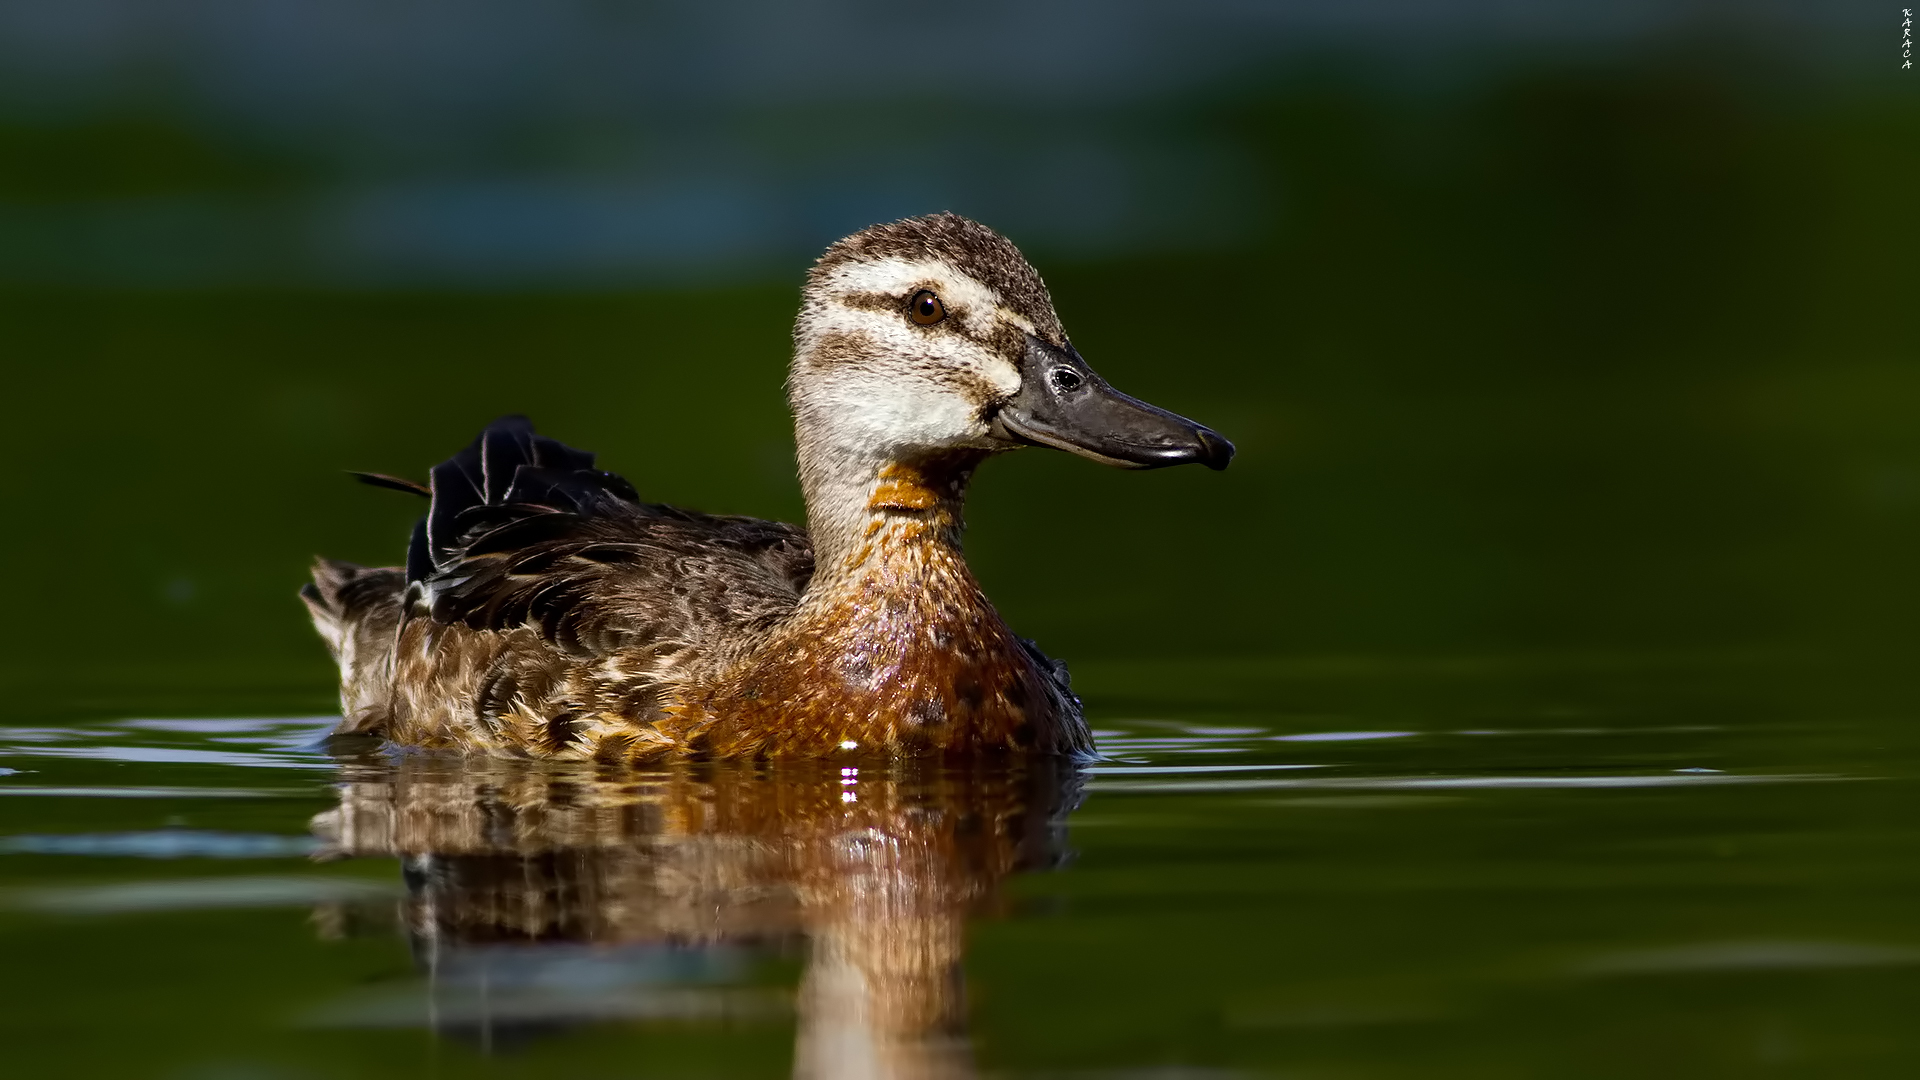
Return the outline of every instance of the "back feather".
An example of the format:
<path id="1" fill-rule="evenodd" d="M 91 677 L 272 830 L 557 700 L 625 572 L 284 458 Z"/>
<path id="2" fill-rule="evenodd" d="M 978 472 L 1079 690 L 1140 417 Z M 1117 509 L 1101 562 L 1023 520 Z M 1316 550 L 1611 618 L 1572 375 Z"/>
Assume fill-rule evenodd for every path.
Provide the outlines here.
<path id="1" fill-rule="evenodd" d="M 622 477 L 594 469 L 595 455 L 537 434 L 526 416 L 512 415 L 493 421 L 470 446 L 431 470 L 431 508 L 409 554 L 409 582 L 421 580 L 429 570 L 443 570 L 457 563 L 467 552 L 469 542 L 496 527 L 541 512 L 570 511 L 587 516 L 614 503 L 638 504 L 637 495 Z"/>
<path id="2" fill-rule="evenodd" d="M 536 434 L 524 416 L 508 416 L 491 424 L 470 447 L 432 469 L 432 505 L 410 548 L 407 579 L 425 610 L 437 622 L 493 631 L 532 627 L 544 641 L 573 656 L 726 639 L 735 631 L 764 626 L 790 612 L 813 573 L 811 545 L 804 531 L 790 525 L 743 517 L 709 515 L 641 501 L 623 477 L 593 468 L 595 456 Z"/>

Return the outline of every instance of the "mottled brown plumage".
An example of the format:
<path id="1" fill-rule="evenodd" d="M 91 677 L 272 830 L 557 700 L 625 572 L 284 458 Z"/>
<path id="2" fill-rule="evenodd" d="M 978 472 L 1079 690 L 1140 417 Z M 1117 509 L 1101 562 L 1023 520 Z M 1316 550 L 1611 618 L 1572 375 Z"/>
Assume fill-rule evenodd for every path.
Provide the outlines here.
<path id="1" fill-rule="evenodd" d="M 1084 756 L 1093 744 L 1063 669 L 1007 629 L 968 570 L 960 549 L 963 498 L 974 468 L 990 454 L 1038 442 L 1135 468 L 1198 460 L 1222 468 L 1233 448 L 1205 428 L 1111 391 L 1068 345 L 1040 278 L 1005 238 L 951 214 L 880 225 L 834 245 L 808 275 L 790 386 L 811 530 L 748 518 L 712 516 L 640 502 L 624 479 L 595 470 L 593 456 L 538 435 L 518 416 L 494 423 L 468 449 L 432 470 L 431 509 L 416 533 L 405 571 L 321 561 L 303 595 L 342 668 L 343 731 L 374 733 L 408 745 L 630 764 L 670 757 L 971 756 L 1025 751 Z M 938 293 L 943 316 L 930 325 L 906 317 L 914 296 Z"/>

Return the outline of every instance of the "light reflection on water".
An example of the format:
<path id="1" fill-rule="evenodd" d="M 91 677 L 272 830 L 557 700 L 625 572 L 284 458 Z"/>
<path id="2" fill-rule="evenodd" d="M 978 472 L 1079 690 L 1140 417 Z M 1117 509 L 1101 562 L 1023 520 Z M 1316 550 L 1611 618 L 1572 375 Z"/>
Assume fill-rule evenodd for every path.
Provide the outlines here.
<path id="1" fill-rule="evenodd" d="M 794 997 L 795 1075 L 970 1075 L 963 968 L 967 918 L 994 906 L 1002 879 L 1020 870 L 1051 865 L 1062 857 L 1062 823 L 1083 786 L 1077 772 L 1046 767 L 968 771 L 807 765 L 769 769 L 710 766 L 626 774 L 406 755 L 397 762 L 357 761 L 344 768 L 339 805 L 314 820 L 329 857 L 400 858 L 409 890 L 399 918 L 427 980 L 426 994 L 399 1003 L 392 992 L 347 998 L 312 1013 L 314 1023 L 351 1026 L 423 1025 L 482 1045 L 528 1037 L 527 1026 L 638 1018 L 739 1022 L 787 1010 L 787 997 L 765 987 L 733 986 L 753 969 L 744 957 L 804 957 Z"/>
<path id="2" fill-rule="evenodd" d="M 779 1040 L 792 1075 L 941 1077 L 1049 1072 L 996 1062 L 1050 1060 L 1029 1018 L 1006 1013 L 1009 997 L 1060 1010 L 1054 1035 L 1105 1030 L 1082 1002 L 1122 1015 L 1139 999 L 1164 1012 L 1185 992 L 1214 1002 L 1210 1023 L 1259 1070 L 1294 1059 L 1392 1065 L 1384 1047 L 1311 1043 L 1348 1030 L 1451 1031 L 1456 1058 L 1491 1061 L 1475 1026 L 1526 1011 L 1505 996 L 1636 994 L 1647 979 L 1793 976 L 1906 981 L 1920 964 L 1920 935 L 1826 914 L 1739 918 L 1764 889 L 1833 876 L 1831 852 L 1757 861 L 1743 852 L 1780 847 L 1780 796 L 1751 801 L 1741 791 L 1882 790 L 1901 774 L 1891 760 L 1795 768 L 1720 725 L 1362 728 L 1320 722 L 1106 721 L 1100 762 L 1078 770 L 686 766 L 649 773 L 458 758 L 325 743 L 328 718 L 139 719 L 75 728 L 39 725 L 0 729 L 1 794 L 26 795 L 0 836 L 0 934 L 38 933 L 78 956 L 120 924 L 157 948 L 175 919 L 298 917 L 249 954 L 220 960 L 219 982 L 271 984 L 283 1002 L 261 1028 L 268 1044 L 305 1054 L 402 1031 L 528 1069 L 595 1031 L 695 1038 L 698 1062 L 756 1031 Z M 1297 962 L 1243 969 L 1235 951 L 1262 952 L 1307 930 L 1348 945 L 1337 962 L 1300 937 Z M 355 979 L 287 975 L 344 948 L 387 958 Z M 1147 1063 L 1137 1035 L 1113 1028 L 1103 1037 L 1130 1065 L 1081 1075 L 1124 1075 Z M 1560 915 L 1543 924 L 1511 905 L 1542 887 Z M 1383 933 L 1423 961 L 1407 971 L 1368 940 Z M 235 785 L 236 768 L 282 770 L 268 786 Z M 1719 896 L 1723 917 L 1690 914 L 1700 889 Z M 1444 923 L 1476 952 L 1452 961 Z M 1209 1052 L 1191 1047 L 1163 1059 L 1204 1062 Z M 766 1064 L 704 1070 L 767 1074 Z"/>

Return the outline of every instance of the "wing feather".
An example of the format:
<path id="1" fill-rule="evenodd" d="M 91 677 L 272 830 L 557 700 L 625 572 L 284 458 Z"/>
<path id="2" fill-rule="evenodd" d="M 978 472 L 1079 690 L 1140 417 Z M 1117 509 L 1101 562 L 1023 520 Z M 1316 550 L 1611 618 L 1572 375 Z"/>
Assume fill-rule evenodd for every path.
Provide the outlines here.
<path id="1" fill-rule="evenodd" d="M 624 479 L 592 468 L 594 456 L 535 434 L 523 417 L 507 417 L 487 429 L 468 449 L 433 470 L 433 501 L 419 545 L 429 563 L 418 576 L 423 612 L 438 623 L 480 631 L 530 630 L 559 651 L 577 659 L 670 642 L 717 641 L 739 632 L 762 629 L 791 612 L 812 574 L 812 547 L 804 531 L 790 525 L 743 517 L 708 515 L 640 502 Z"/>

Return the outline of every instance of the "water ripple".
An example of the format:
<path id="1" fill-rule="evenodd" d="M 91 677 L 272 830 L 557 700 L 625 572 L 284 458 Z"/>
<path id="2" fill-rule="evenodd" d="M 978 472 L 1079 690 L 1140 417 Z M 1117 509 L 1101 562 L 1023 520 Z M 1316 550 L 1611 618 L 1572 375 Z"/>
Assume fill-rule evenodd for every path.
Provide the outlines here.
<path id="1" fill-rule="evenodd" d="M 310 855 L 319 845 L 313 837 L 175 829 L 112 833 L 38 834 L 0 836 L 0 854 L 41 854 L 162 859 L 183 858 L 274 858 Z"/>
<path id="2" fill-rule="evenodd" d="M 305 907 L 321 903 L 385 899 L 397 896 L 401 888 L 396 884 L 315 875 L 222 877 L 100 885 L 21 889 L 0 893 L 0 905 L 51 913 L 97 915 L 228 908 Z"/>
<path id="3" fill-rule="evenodd" d="M 71 758 L 143 763 L 228 765 L 246 767 L 333 769 L 336 763 L 321 756 L 305 756 L 257 751 L 220 751 L 164 746 L 59 746 L 30 745 L 26 746 L 0 746 L 0 752 L 26 757 Z"/>
<path id="4" fill-rule="evenodd" d="M 313 792 L 296 789 L 267 789 L 172 786 L 96 786 L 0 785 L 0 796 L 78 797 L 87 798 L 258 798 L 311 797 Z"/>
<path id="5" fill-rule="evenodd" d="M 1669 948 L 1624 952 L 1601 956 L 1578 967 L 1579 973 L 1607 975 L 1812 970 L 1913 965 L 1920 964 L 1920 950 L 1913 947 L 1826 941 L 1745 941 L 1706 943 Z"/>
<path id="6" fill-rule="evenodd" d="M 1228 779 L 1167 782 L 1094 779 L 1090 786 L 1096 792 L 1190 793 L 1295 789 L 1528 789 L 1635 788 L 1807 782 L 1858 779 L 1828 774 L 1735 775 L 1731 774 L 1664 774 L 1640 775 L 1556 776 L 1441 776 L 1286 779 Z"/>

